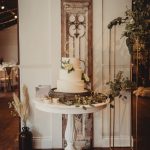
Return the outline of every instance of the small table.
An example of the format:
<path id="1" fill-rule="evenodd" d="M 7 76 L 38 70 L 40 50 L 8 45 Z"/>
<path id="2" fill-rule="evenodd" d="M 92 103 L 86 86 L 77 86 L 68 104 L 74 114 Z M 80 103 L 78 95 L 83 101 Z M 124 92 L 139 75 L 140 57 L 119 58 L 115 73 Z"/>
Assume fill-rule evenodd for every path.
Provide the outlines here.
<path id="1" fill-rule="evenodd" d="M 14 85 L 13 81 L 15 81 L 15 76 L 16 78 L 15 71 L 18 66 L 14 64 L 2 64 L 4 65 L 0 65 L 0 82 L 4 83 L 4 91 L 8 91 L 9 92 L 13 91 L 13 83 Z M 2 87 L 2 85 L 0 85 L 1 89 Z"/>
<path id="2" fill-rule="evenodd" d="M 7 89 L 8 91 L 12 91 L 12 85 L 11 80 L 11 76 L 12 68 L 14 67 L 10 67 L 8 66 L 3 68 L 5 69 L 5 70 L 8 77 L 8 82 Z"/>
<path id="3" fill-rule="evenodd" d="M 109 102 L 109 100 L 106 100 L 106 102 L 96 104 L 92 104 L 95 106 L 84 105 L 86 108 L 86 110 L 81 107 L 77 107 L 74 105 L 68 106 L 64 104 L 59 103 L 55 104 L 53 103 L 49 104 L 45 103 L 41 100 L 39 99 L 35 99 L 35 107 L 40 110 L 46 112 L 50 113 L 63 114 L 67 114 L 68 116 L 67 124 L 65 134 L 65 138 L 67 142 L 67 147 L 66 145 L 65 150 L 76 150 L 76 148 L 74 146 L 74 132 L 73 115 L 78 114 L 92 113 L 96 112 L 105 108 Z"/>

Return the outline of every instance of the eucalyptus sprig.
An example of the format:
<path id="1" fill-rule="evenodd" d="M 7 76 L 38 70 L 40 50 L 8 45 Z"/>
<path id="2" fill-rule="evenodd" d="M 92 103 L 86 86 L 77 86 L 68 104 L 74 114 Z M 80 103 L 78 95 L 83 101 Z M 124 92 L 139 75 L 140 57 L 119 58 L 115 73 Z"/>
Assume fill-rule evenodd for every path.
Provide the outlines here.
<path id="1" fill-rule="evenodd" d="M 121 93 L 122 91 L 126 91 L 130 90 L 135 87 L 135 83 L 133 83 L 133 82 L 129 80 L 129 78 L 124 76 L 123 73 L 123 71 L 119 71 L 114 79 L 114 80 L 107 82 L 106 85 L 105 94 L 108 95 L 108 96 L 112 102 L 115 98 L 116 97 L 127 99 L 127 97 L 122 95 Z"/>
<path id="2" fill-rule="evenodd" d="M 94 107 L 95 107 L 94 104 L 103 103 L 101 102 L 106 102 L 107 96 L 101 93 L 91 92 L 92 93 L 88 96 L 75 95 L 73 98 L 67 98 L 69 99 L 63 98 L 65 97 L 59 99 L 59 102 L 69 106 L 74 105 L 77 107 L 83 107 L 81 108 L 86 109 L 87 104 L 88 105 Z"/>

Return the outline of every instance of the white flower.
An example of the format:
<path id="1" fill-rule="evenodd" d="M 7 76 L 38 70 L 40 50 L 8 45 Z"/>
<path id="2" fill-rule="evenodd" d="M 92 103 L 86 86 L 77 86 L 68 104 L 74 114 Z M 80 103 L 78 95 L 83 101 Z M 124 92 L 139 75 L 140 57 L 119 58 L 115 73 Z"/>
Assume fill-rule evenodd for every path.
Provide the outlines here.
<path id="1" fill-rule="evenodd" d="M 130 19 L 130 24 L 134 24 L 135 22 L 133 18 Z"/>
<path id="2" fill-rule="evenodd" d="M 84 74 L 85 80 L 87 82 L 89 82 L 90 81 L 88 76 L 86 75 L 88 74 Z"/>
<path id="3" fill-rule="evenodd" d="M 69 71 L 67 72 L 69 73 L 74 70 L 74 68 L 72 64 L 70 64 L 70 61 L 65 61 L 63 62 L 62 60 L 62 66 L 61 64 L 62 69 Z"/>
<path id="4" fill-rule="evenodd" d="M 86 82 L 90 82 L 90 80 L 87 74 L 83 73 L 82 76 L 82 80 L 84 80 Z"/>
<path id="5" fill-rule="evenodd" d="M 141 96 L 144 90 L 144 87 L 139 87 L 137 90 L 133 91 L 133 95 L 134 94 L 137 96 Z"/>
<path id="6" fill-rule="evenodd" d="M 109 95 L 112 94 L 112 91 L 109 86 L 105 85 L 103 91 L 104 96 L 105 95 Z"/>
<path id="7" fill-rule="evenodd" d="M 73 65 L 71 64 L 66 64 L 65 66 L 65 70 L 69 70 L 68 71 L 73 69 Z"/>

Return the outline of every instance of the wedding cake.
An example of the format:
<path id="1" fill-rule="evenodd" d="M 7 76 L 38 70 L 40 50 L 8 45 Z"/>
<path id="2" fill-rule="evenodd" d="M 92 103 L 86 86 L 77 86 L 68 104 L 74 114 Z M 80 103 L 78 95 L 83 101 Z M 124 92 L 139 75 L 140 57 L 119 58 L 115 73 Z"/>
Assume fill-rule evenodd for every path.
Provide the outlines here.
<path id="1" fill-rule="evenodd" d="M 85 91 L 85 83 L 83 79 L 83 76 L 84 78 L 85 74 L 83 74 L 83 71 L 80 66 L 80 62 L 79 59 L 75 58 L 63 57 L 62 56 L 61 67 L 59 71 L 59 79 L 57 81 L 57 90 L 58 92 L 75 93 L 80 93 Z M 89 80 L 87 76 L 86 75 L 86 80 Z"/>

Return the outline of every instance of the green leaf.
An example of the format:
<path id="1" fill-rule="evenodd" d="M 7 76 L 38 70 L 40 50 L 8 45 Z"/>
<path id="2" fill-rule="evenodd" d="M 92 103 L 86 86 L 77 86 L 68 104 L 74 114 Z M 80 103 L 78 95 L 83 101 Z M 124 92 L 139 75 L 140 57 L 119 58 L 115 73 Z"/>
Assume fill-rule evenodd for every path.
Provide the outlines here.
<path id="1" fill-rule="evenodd" d="M 84 106 L 81 107 L 85 110 L 86 110 L 88 109 Z"/>
<path id="2" fill-rule="evenodd" d="M 127 99 L 127 96 L 124 96 L 125 99 Z"/>
<path id="3" fill-rule="evenodd" d="M 114 105 L 110 104 L 110 108 L 114 108 Z"/>

